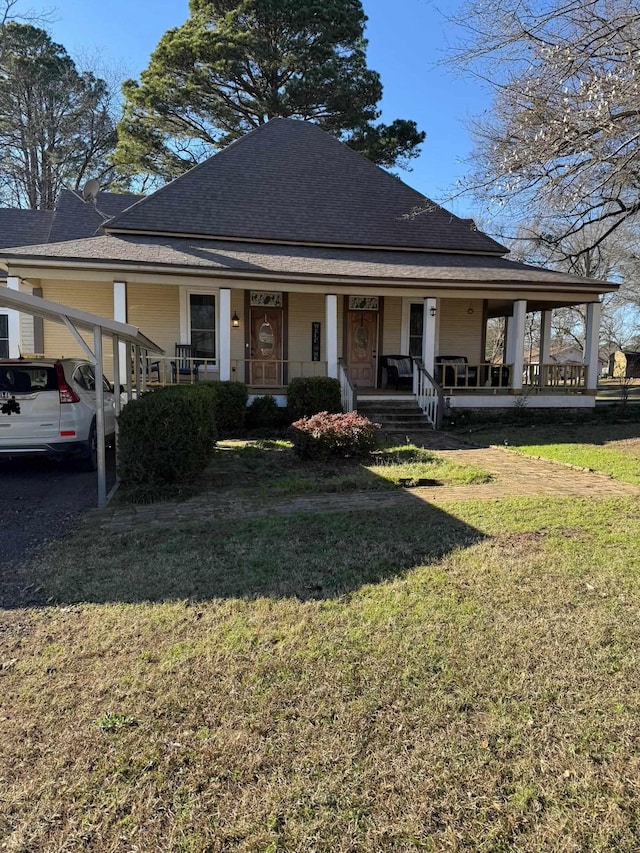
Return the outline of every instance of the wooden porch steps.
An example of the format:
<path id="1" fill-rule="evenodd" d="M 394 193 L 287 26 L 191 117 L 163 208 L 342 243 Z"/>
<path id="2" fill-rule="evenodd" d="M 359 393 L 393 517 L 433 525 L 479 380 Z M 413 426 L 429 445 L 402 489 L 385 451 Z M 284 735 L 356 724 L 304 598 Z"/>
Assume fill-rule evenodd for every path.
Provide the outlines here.
<path id="1" fill-rule="evenodd" d="M 372 421 L 380 424 L 383 432 L 389 434 L 405 434 L 410 436 L 412 432 L 431 430 L 431 425 L 419 407 L 415 400 L 402 400 L 358 401 L 357 409 L 360 414 L 364 415 Z"/>

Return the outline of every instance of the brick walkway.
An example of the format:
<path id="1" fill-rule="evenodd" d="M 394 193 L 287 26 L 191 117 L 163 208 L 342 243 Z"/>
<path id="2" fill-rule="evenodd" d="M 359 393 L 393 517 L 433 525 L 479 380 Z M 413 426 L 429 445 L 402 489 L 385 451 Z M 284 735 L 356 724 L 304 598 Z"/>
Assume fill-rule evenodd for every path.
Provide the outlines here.
<path id="1" fill-rule="evenodd" d="M 432 449 L 445 459 L 462 464 L 474 465 L 492 474 L 495 479 L 489 484 L 401 489 L 379 492 L 364 491 L 339 494 L 324 494 L 276 499 L 257 505 L 249 499 L 204 494 L 183 502 L 139 506 L 111 507 L 101 511 L 95 510 L 87 515 L 90 524 L 112 532 L 214 518 L 264 517 L 300 513 L 325 513 L 384 508 L 400 506 L 410 500 L 418 500 L 438 505 L 452 501 L 489 500 L 520 496 L 591 497 L 595 498 L 640 496 L 640 487 L 617 481 L 607 475 L 581 470 L 559 463 L 528 457 L 502 448 L 481 448 L 462 445 L 450 437 L 440 434 L 427 433 L 411 436 L 412 442 Z"/>

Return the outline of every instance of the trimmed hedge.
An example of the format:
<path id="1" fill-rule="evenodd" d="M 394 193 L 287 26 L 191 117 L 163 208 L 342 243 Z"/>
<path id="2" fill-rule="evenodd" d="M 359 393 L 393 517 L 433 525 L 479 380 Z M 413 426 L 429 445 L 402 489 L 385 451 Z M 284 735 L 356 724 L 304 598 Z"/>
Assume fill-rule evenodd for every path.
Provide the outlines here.
<path id="1" fill-rule="evenodd" d="M 248 407 L 246 413 L 246 425 L 248 429 L 272 429 L 281 424 L 281 413 L 275 399 L 272 395 L 266 395 L 264 396 L 256 397 Z"/>
<path id="2" fill-rule="evenodd" d="M 346 414 L 339 414 L 324 412 L 319 413 L 310 418 L 303 418 L 292 424 L 294 451 L 302 458 L 316 460 L 324 460 L 334 457 L 365 457 L 378 446 L 378 438 L 379 424 L 372 423 L 369 419 L 354 411 Z"/>
<path id="3" fill-rule="evenodd" d="M 223 381 L 212 385 L 215 392 L 214 412 L 216 425 L 221 435 L 237 434 L 243 430 L 248 397 L 248 390 L 246 384 L 237 382 Z"/>
<path id="4" fill-rule="evenodd" d="M 321 412 L 338 413 L 342 412 L 340 383 L 337 379 L 326 377 L 319 377 L 303 378 L 293 378 L 288 384 L 287 395 L 289 415 L 292 421 L 305 417 L 310 417 Z"/>
<path id="5" fill-rule="evenodd" d="M 194 385 L 174 386 L 153 390 L 130 402 L 123 409 L 119 418 L 119 464 L 118 473 L 125 489 L 141 487 L 154 488 L 183 482 L 192 478 L 201 472 L 213 456 L 217 435 L 214 411 L 217 398 L 213 384 L 199 383 Z"/>

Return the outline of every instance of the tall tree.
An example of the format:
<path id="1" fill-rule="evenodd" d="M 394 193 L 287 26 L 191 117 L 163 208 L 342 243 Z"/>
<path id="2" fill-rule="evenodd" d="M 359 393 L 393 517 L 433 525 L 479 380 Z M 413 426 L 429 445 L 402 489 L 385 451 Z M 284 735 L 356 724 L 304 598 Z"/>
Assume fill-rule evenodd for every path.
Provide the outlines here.
<path id="1" fill-rule="evenodd" d="M 190 17 L 184 25 L 165 33 L 139 83 L 129 79 L 124 86 L 125 106 L 115 163 L 123 170 L 131 166 L 133 174 L 150 173 L 165 179 L 174 177 L 223 146 L 274 117 L 291 117 L 312 121 L 384 167 L 402 164 L 416 156 L 424 136 L 413 121 L 399 119 L 388 125 L 376 123 L 382 90 L 379 75 L 366 67 L 365 17 L 360 0 L 190 0 Z"/>
<path id="2" fill-rule="evenodd" d="M 52 41 L 46 31 L 28 24 L 9 22 L 4 26 L 2 57 L 0 61 L 0 199 L 11 206 L 52 209 L 59 191 L 64 186 L 79 187 L 91 176 L 107 183 L 114 169 L 108 159 L 116 143 L 116 128 L 111 113 L 111 97 L 107 84 L 89 72 L 79 72 L 64 48 Z"/>
<path id="3" fill-rule="evenodd" d="M 582 252 L 601 244 L 624 222 L 636 220 L 640 211 L 640 17 L 637 0 L 468 0 L 456 22 L 466 29 L 467 37 L 450 58 L 455 66 L 475 73 L 492 88 L 495 98 L 493 108 L 473 125 L 477 145 L 465 189 L 471 189 L 494 209 L 508 207 L 511 223 L 536 214 L 545 231 L 556 234 L 560 241 L 583 232 L 589 235 Z"/>

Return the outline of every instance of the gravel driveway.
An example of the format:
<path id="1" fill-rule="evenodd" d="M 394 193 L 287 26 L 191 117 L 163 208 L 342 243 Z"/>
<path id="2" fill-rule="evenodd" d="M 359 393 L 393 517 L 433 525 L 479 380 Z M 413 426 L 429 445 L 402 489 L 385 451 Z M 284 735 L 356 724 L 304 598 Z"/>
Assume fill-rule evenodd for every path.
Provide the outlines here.
<path id="1" fill-rule="evenodd" d="M 72 529 L 81 511 L 97 505 L 97 473 L 76 471 L 71 463 L 58 463 L 42 459 L 0 461 L 0 607 L 8 607 L 26 603 L 24 594 L 18 587 L 14 569 L 16 565 L 28 558 L 37 547 L 51 540 L 63 537 Z M 107 489 L 111 488 L 115 480 L 113 451 L 107 450 Z"/>

